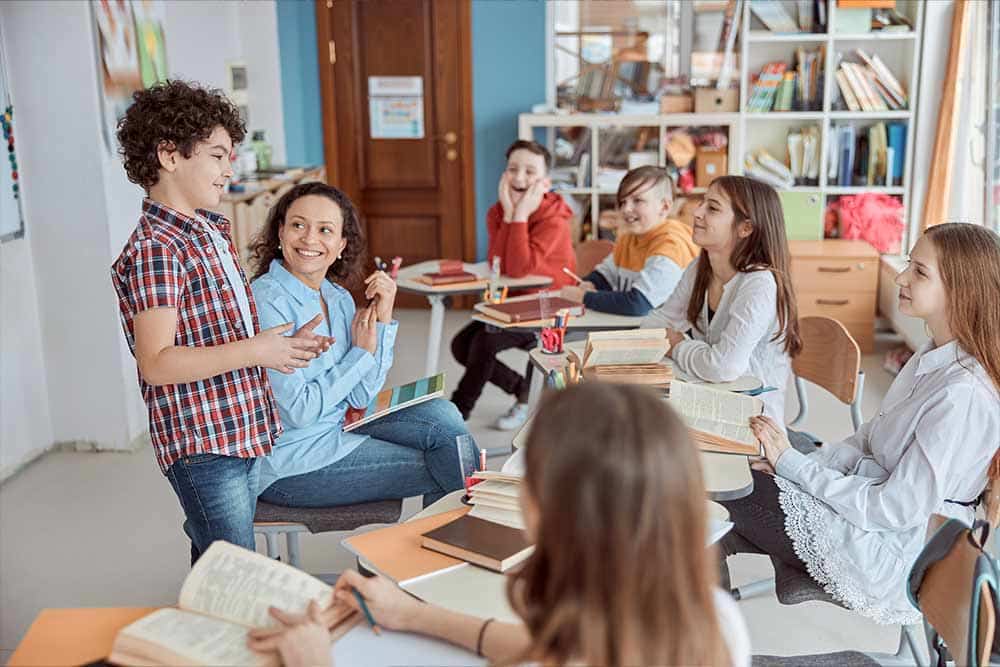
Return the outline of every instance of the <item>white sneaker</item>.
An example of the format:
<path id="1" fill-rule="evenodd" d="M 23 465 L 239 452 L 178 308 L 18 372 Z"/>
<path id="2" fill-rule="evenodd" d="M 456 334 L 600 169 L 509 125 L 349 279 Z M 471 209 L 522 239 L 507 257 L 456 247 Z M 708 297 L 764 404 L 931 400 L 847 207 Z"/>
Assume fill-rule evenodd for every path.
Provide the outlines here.
<path id="1" fill-rule="evenodd" d="M 493 426 L 494 430 L 509 431 L 517 429 L 525 423 L 529 415 L 529 404 L 517 402 L 503 415 L 498 418 Z"/>

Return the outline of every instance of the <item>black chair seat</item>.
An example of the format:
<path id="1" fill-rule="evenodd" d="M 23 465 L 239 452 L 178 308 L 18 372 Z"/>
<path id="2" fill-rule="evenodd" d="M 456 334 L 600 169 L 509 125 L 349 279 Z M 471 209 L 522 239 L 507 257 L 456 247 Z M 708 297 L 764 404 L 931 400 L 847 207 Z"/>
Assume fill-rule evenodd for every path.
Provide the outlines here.
<path id="1" fill-rule="evenodd" d="M 275 505 L 258 500 L 254 519 L 255 523 L 275 523 L 280 522 L 297 523 L 305 525 L 311 533 L 318 533 L 334 531 L 347 531 L 371 524 L 389 524 L 398 522 L 402 508 L 402 500 L 396 499 L 325 508 L 298 508 Z"/>

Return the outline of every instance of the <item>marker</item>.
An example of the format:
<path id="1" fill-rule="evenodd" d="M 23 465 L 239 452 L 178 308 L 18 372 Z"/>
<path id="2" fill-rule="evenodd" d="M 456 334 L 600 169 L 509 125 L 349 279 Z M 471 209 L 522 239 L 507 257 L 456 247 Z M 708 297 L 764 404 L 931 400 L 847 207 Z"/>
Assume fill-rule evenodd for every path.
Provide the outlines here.
<path id="1" fill-rule="evenodd" d="M 485 471 L 487 468 L 487 457 L 485 449 L 479 448 L 480 464 L 480 471 Z"/>
<path id="2" fill-rule="evenodd" d="M 394 280 L 397 279 L 399 270 L 401 266 L 403 259 L 399 256 L 395 256 L 391 261 L 391 267 L 390 275 Z"/>
<path id="3" fill-rule="evenodd" d="M 367 621 L 371 625 L 373 633 L 379 636 L 381 635 L 381 631 L 374 619 L 364 599 L 358 591 L 357 589 L 352 588 L 353 593 L 360 606 L 363 613 Z"/>
<path id="4" fill-rule="evenodd" d="M 585 281 L 567 267 L 562 267 L 562 271 L 577 282 L 578 285 Z"/>

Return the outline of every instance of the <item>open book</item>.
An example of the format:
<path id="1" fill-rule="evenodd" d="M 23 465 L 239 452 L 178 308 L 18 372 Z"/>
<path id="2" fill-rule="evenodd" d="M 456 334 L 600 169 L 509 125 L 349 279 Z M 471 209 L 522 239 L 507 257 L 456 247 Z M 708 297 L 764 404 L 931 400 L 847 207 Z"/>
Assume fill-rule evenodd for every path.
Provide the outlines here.
<path id="1" fill-rule="evenodd" d="M 763 413 L 763 402 L 758 398 L 674 380 L 670 386 L 670 404 L 681 416 L 690 430 L 694 439 L 702 450 L 734 454 L 761 455 L 761 446 L 749 425 L 749 418 Z"/>
<path id="2" fill-rule="evenodd" d="M 343 431 L 347 432 L 393 412 L 439 397 L 443 396 L 445 384 L 445 373 L 440 373 L 401 386 L 381 390 L 366 408 L 349 408 L 345 416 Z"/>
<path id="3" fill-rule="evenodd" d="M 610 382 L 664 386 L 668 385 L 673 377 L 671 363 L 663 359 L 670 347 L 665 328 L 596 332 L 590 333 L 585 344 L 570 344 L 566 346 L 570 358 L 581 367 L 585 378 Z"/>
<path id="4" fill-rule="evenodd" d="M 253 652 L 247 646 L 248 629 L 272 625 L 276 622 L 268 614 L 268 607 L 273 606 L 286 610 L 305 610 L 310 600 L 314 600 L 323 607 L 329 606 L 332 598 L 332 587 L 293 567 L 223 541 L 215 541 L 200 558 L 186 578 L 180 593 L 178 607 L 161 609 L 123 628 L 115 639 L 109 661 L 116 664 L 141 665 L 279 665 L 276 656 L 267 657 Z M 333 637 L 338 638 L 355 625 L 359 617 L 348 606 L 343 608 L 334 625 Z"/>

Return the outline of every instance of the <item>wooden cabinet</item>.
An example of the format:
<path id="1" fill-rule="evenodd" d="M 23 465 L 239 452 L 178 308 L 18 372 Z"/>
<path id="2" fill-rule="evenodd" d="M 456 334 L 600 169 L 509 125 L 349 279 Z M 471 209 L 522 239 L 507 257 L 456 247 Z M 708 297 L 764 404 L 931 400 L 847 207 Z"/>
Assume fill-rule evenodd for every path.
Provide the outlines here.
<path id="1" fill-rule="evenodd" d="M 863 352 L 872 352 L 874 348 L 874 322 L 876 311 L 879 253 L 865 241 L 828 239 L 820 241 L 790 241 L 791 260 L 791 278 L 798 304 L 799 316 L 827 316 L 838 320 L 847 328 Z"/>
<path id="2" fill-rule="evenodd" d="M 325 167 L 290 170 L 284 178 L 275 178 L 247 183 L 257 189 L 251 191 L 225 194 L 220 205 L 220 212 L 232 222 L 232 232 L 233 240 L 239 252 L 240 261 L 248 276 L 252 275 L 254 267 L 250 266 L 248 248 L 253 238 L 265 225 L 269 211 L 281 196 L 296 184 L 315 181 L 326 182 Z"/>

